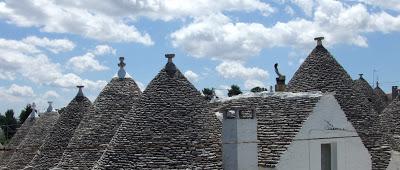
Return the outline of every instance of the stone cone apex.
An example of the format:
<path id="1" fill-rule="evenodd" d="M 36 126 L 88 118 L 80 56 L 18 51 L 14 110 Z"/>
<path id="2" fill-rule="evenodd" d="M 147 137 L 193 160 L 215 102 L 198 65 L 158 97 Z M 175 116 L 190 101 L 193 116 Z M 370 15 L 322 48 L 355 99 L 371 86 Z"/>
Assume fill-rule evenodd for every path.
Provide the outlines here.
<path id="1" fill-rule="evenodd" d="M 389 99 L 385 92 L 380 88 L 378 80 L 376 83 L 376 87 L 374 88 L 374 92 L 377 97 L 380 99 L 377 99 L 382 101 L 384 105 L 383 107 L 386 108 L 386 107 L 389 103 Z"/>
<path id="2" fill-rule="evenodd" d="M 367 99 L 363 98 L 360 93 L 356 93 L 353 87 L 353 81 L 349 74 L 345 70 L 322 44 L 317 43 L 317 45 L 301 65 L 287 85 L 287 90 L 291 92 L 301 92 L 320 91 L 324 93 L 329 92 L 335 92 L 335 96 L 349 121 L 352 123 L 363 142 L 371 154 L 373 169 L 380 167 L 385 167 L 388 165 L 390 158 L 390 148 L 380 147 L 378 146 L 386 146 L 387 142 L 378 140 L 374 137 L 383 137 L 382 129 L 379 125 L 379 119 L 372 106 L 368 104 Z M 315 39 L 318 41 L 323 39 Z"/>
<path id="3" fill-rule="evenodd" d="M 124 68 L 126 65 L 124 62 L 124 57 L 120 57 L 119 59 L 120 63 L 118 64 L 119 68 L 118 75 L 119 79 L 124 79 L 126 75 L 126 72 Z"/>
<path id="4" fill-rule="evenodd" d="M 58 164 L 58 168 L 67 169 L 88 169 L 88 167 L 92 167 L 100 157 L 115 134 L 122 122 L 141 96 L 141 91 L 134 80 L 130 77 L 126 77 L 122 79 L 118 77 L 114 77 L 102 90 L 93 104 L 94 110 L 83 117 L 79 125 L 75 130 L 73 135 L 69 141 L 69 143 L 64 152 L 63 156 Z"/>
<path id="5" fill-rule="evenodd" d="M 52 103 L 54 102 L 50 101 L 48 103 L 49 105 L 46 111 L 47 112 L 52 112 L 53 110 L 53 108 Z"/>
<path id="6" fill-rule="evenodd" d="M 202 97 L 200 93 L 184 76 L 177 68 L 172 78 L 165 67 L 150 83 L 139 100 L 135 109 L 131 110 L 113 138 L 108 149 L 94 167 L 94 169 L 152 169 L 156 168 L 171 169 L 222 169 L 221 143 L 220 138 L 221 130 L 220 123 L 213 113 L 209 110 L 207 101 Z"/>
<path id="7" fill-rule="evenodd" d="M 31 106 L 32 112 L 30 114 L 30 118 L 33 119 L 36 117 L 36 104 L 33 102 Z"/>
<path id="8" fill-rule="evenodd" d="M 60 160 L 65 149 L 74 133 L 76 128 L 79 124 L 85 115 L 89 113 L 93 110 L 91 101 L 87 97 L 81 96 L 83 97 L 76 97 L 71 100 L 69 104 L 65 107 L 65 111 L 61 114 L 59 118 L 55 123 L 54 127 L 50 131 L 43 143 L 31 161 L 29 161 L 28 167 L 31 167 L 31 169 L 50 169 L 53 167 L 55 167 Z M 48 113 L 54 113 L 53 111 Z"/>
<path id="9" fill-rule="evenodd" d="M 48 135 L 51 129 L 53 128 L 59 117 L 59 114 L 56 112 L 46 112 L 41 114 L 41 117 L 35 121 L 35 123 L 31 126 L 29 131 L 26 135 L 24 140 L 20 144 L 10 159 L 7 165 L 7 169 L 22 169 L 33 159 L 39 148 L 43 143 Z"/>
<path id="10" fill-rule="evenodd" d="M 353 86 L 354 91 L 359 94 L 368 101 L 366 101 L 369 105 L 373 106 L 373 108 L 376 112 L 381 113 L 385 107 L 385 104 L 383 100 L 377 96 L 374 92 L 374 90 L 367 81 L 363 78 L 363 74 L 359 74 L 359 79 L 355 80 Z"/>
<path id="11" fill-rule="evenodd" d="M 76 96 L 77 97 L 84 97 L 83 91 L 81 90 L 85 87 L 82 85 L 78 85 L 80 86 L 75 86 L 78 88 L 78 92 Z"/>
<path id="12" fill-rule="evenodd" d="M 173 59 L 175 56 L 175 54 L 165 54 L 165 56 L 168 60 L 168 61 L 165 67 L 165 71 L 169 74 L 168 75 L 172 77 L 176 73 L 177 69 L 174 63 L 173 64 Z"/>

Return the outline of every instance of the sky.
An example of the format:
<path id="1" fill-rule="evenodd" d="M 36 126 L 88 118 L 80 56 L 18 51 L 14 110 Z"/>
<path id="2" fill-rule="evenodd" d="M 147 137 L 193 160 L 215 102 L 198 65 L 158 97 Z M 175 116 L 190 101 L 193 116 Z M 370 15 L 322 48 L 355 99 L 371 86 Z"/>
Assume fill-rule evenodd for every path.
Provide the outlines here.
<path id="1" fill-rule="evenodd" d="M 279 63 L 280 72 L 286 75 L 287 82 L 316 45 L 314 37 L 325 36 L 323 44 L 355 80 L 361 72 L 373 87 L 377 79 L 385 92 L 391 92 L 391 86 L 400 84 L 400 78 L 398 73 L 400 38 L 400 0 L 317 0 L 172 0 L 0 0 L 0 113 L 4 113 L 8 109 L 14 109 L 17 115 L 26 104 L 36 102 L 38 111 L 44 111 L 47 107 L 47 101 L 53 101 L 55 109 L 66 106 L 77 93 L 76 85 L 85 85 L 84 94 L 93 102 L 101 90 L 118 71 L 118 57 L 125 57 L 126 71 L 131 75 L 142 90 L 166 64 L 165 53 L 175 53 L 174 63 L 195 86 L 199 90 L 208 87 L 214 87 L 218 96 L 225 96 L 230 85 L 237 84 L 245 91 L 257 86 L 268 87 L 275 84 L 274 64 Z"/>

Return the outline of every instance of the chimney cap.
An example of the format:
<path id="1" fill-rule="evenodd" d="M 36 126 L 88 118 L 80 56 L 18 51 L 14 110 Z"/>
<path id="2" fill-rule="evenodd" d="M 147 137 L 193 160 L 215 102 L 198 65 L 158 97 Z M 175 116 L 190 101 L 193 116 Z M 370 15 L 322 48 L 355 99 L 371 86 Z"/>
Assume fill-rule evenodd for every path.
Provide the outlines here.
<path id="1" fill-rule="evenodd" d="M 359 75 L 361 80 L 362 77 L 363 79 L 363 74 L 361 73 Z"/>
<path id="2" fill-rule="evenodd" d="M 314 40 L 317 41 L 317 45 L 322 45 L 322 40 L 324 40 L 324 37 L 320 36 L 322 37 L 315 37 Z"/>
<path id="3" fill-rule="evenodd" d="M 175 54 L 171 53 L 169 54 L 165 54 L 165 57 L 168 58 L 168 62 L 172 62 L 172 60 L 175 56 Z"/>
<path id="4" fill-rule="evenodd" d="M 85 87 L 83 85 L 79 85 L 77 86 L 76 86 L 79 90 L 76 96 L 79 97 L 83 97 L 84 95 L 82 91 L 82 89 Z"/>

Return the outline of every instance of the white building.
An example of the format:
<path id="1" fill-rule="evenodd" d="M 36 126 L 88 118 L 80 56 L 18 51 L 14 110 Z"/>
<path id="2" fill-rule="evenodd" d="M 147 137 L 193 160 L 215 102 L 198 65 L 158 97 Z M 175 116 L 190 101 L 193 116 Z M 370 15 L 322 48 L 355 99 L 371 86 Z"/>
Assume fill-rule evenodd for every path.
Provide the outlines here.
<path id="1" fill-rule="evenodd" d="M 352 124 L 348 121 L 345 114 L 335 98 L 332 94 L 325 94 L 313 92 L 305 93 L 296 93 L 280 92 L 272 93 L 265 92 L 254 94 L 246 94 L 220 100 L 220 107 L 217 109 L 225 115 L 223 121 L 227 122 L 231 119 L 237 119 L 237 124 L 229 124 L 223 123 L 224 164 L 233 164 L 234 169 L 254 169 L 255 165 L 251 165 L 253 159 L 257 159 L 257 163 L 258 169 L 275 170 L 370 170 L 372 166 L 370 155 Z M 244 119 L 228 117 L 232 115 L 232 110 L 239 110 L 239 115 L 249 113 L 255 112 L 257 123 L 256 132 L 242 131 L 228 131 L 229 126 L 243 127 L 243 123 L 250 123 Z M 224 141 L 226 136 L 236 136 L 238 142 L 230 142 L 237 144 L 236 150 L 237 156 L 227 158 L 226 154 L 232 155 L 232 151 L 226 149 L 226 141 Z M 257 133 L 258 145 L 258 151 L 251 152 L 243 152 L 248 146 L 251 151 L 253 146 L 248 144 L 250 142 L 239 138 L 249 139 L 250 134 L 239 134 L 242 133 Z M 248 167 L 241 167 L 238 165 L 247 165 Z M 232 132 L 237 134 L 231 135 Z M 250 124 L 246 126 L 254 126 Z"/>

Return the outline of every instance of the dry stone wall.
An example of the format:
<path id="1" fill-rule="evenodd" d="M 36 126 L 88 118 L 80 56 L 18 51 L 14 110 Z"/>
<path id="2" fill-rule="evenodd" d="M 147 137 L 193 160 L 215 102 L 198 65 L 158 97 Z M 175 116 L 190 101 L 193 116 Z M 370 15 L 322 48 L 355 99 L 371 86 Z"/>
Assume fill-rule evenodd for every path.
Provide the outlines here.
<path id="1" fill-rule="evenodd" d="M 129 112 L 127 117 L 120 127 L 112 140 L 108 149 L 95 166 L 94 169 L 222 169 L 221 146 L 221 126 L 215 115 L 211 113 L 206 102 L 199 92 L 182 74 L 179 70 L 175 70 L 172 62 L 168 62 L 167 69 L 163 69 L 150 83 L 140 99 L 136 108 Z"/>
<path id="2" fill-rule="evenodd" d="M 100 159 L 101 156 L 120 125 L 122 121 L 141 95 L 141 92 L 134 80 L 131 78 L 113 78 L 109 84 L 105 87 L 99 95 L 94 103 L 94 112 L 92 112 L 86 116 L 84 118 L 77 128 L 70 142 L 63 155 L 62 159 L 59 164 L 58 167 L 66 169 L 77 168 L 91 168 L 95 162 Z"/>

